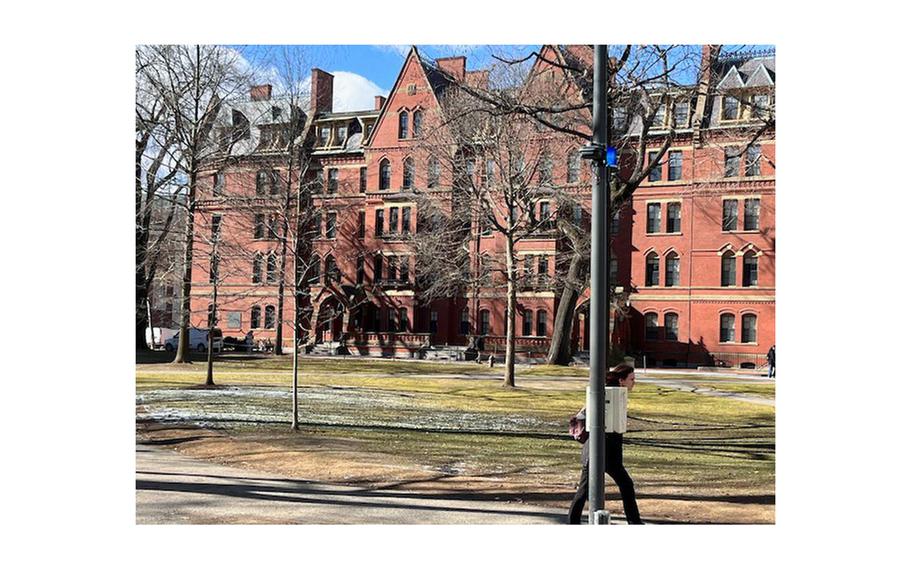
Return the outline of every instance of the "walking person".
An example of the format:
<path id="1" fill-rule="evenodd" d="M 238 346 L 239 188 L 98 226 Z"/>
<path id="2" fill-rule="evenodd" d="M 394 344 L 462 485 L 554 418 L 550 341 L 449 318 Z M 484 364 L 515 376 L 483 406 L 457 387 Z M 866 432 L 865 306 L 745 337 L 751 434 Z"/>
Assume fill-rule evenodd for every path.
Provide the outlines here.
<path id="1" fill-rule="evenodd" d="M 767 356 L 768 366 L 768 377 L 773 379 L 776 375 L 776 345 L 772 345 L 768 352 Z"/>
<path id="2" fill-rule="evenodd" d="M 636 500 L 633 481 L 624 467 L 622 455 L 623 437 L 622 433 L 607 433 L 605 443 L 605 473 L 611 477 L 618 487 L 622 498 L 624 511 L 629 524 L 644 524 L 641 520 Z M 582 468 L 578 488 L 571 504 L 568 516 L 568 524 L 580 524 L 581 516 L 585 503 L 588 497 L 589 453 L 590 437 L 582 446 Z M 627 388 L 631 392 L 635 383 L 634 368 L 626 364 L 620 364 L 607 374 L 605 384 L 609 387 L 621 386 Z M 586 409 L 582 408 L 577 418 L 584 421 Z"/>

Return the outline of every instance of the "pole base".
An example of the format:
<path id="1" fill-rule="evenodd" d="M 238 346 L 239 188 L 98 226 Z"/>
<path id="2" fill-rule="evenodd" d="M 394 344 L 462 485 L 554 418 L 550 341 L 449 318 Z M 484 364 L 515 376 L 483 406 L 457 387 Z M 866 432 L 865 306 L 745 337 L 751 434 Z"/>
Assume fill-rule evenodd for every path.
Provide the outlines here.
<path id="1" fill-rule="evenodd" d="M 594 512 L 591 516 L 591 524 L 598 525 L 609 525 L 611 518 L 610 512 L 606 510 L 599 510 Z"/>

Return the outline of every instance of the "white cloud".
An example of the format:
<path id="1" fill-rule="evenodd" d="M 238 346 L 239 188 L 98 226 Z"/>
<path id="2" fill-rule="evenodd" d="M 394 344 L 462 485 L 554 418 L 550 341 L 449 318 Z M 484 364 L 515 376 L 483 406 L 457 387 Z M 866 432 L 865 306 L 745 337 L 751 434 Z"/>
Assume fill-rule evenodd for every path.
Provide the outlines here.
<path id="1" fill-rule="evenodd" d="M 340 71 L 333 71 L 334 78 L 333 89 L 333 111 L 338 112 L 357 110 L 369 110 L 374 108 L 374 99 L 375 95 L 388 96 L 388 91 L 383 89 L 365 77 L 352 72 Z"/>

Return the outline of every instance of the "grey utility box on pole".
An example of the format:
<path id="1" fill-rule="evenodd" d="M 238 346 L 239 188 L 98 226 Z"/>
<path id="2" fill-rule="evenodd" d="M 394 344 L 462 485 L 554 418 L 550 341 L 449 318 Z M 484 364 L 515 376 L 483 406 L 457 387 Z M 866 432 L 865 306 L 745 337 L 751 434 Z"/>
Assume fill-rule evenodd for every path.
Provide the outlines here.
<path id="1" fill-rule="evenodd" d="M 624 387 L 605 387 L 604 392 L 604 433 L 625 433 L 627 430 L 627 421 L 628 389 Z M 593 408 L 591 393 L 589 388 L 588 393 L 588 406 L 585 408 Z M 589 424 L 586 420 L 586 430 Z"/>

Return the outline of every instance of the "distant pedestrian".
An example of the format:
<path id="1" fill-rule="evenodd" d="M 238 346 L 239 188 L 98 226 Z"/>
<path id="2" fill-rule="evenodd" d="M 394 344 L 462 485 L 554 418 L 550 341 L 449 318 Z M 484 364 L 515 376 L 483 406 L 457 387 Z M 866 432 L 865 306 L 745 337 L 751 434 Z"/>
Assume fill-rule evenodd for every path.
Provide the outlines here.
<path id="1" fill-rule="evenodd" d="M 622 455 L 623 437 L 622 433 L 607 433 L 605 441 L 605 473 L 609 475 L 618 486 L 622 498 L 624 511 L 629 524 L 644 524 L 641 520 L 636 500 L 633 481 L 624 467 Z M 589 451 L 590 437 L 582 446 L 582 469 L 578 487 L 571 504 L 568 519 L 569 524 L 580 524 L 581 514 L 588 497 L 589 487 Z M 634 386 L 635 380 L 634 368 L 626 364 L 621 364 L 607 373 L 606 386 L 620 386 L 625 387 L 631 392 Z M 578 414 L 578 418 L 584 421 L 586 410 L 584 407 Z"/>
<path id="2" fill-rule="evenodd" d="M 768 377 L 773 379 L 776 375 L 776 345 L 772 345 L 767 354 L 768 368 Z"/>

